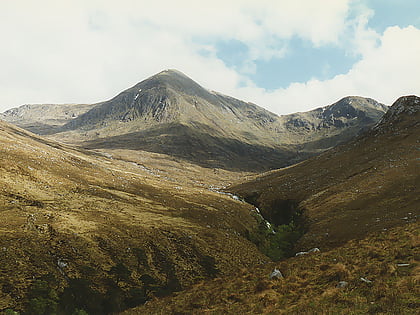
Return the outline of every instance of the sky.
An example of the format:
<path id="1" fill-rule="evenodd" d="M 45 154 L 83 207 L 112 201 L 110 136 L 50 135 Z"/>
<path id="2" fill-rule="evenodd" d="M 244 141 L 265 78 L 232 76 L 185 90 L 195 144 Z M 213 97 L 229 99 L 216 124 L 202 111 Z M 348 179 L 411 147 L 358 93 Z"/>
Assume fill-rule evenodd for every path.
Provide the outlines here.
<path id="1" fill-rule="evenodd" d="M 210 1 L 186 0 L 118 0 L 0 0 L 0 111 L 25 104 L 44 103 L 93 103 L 106 100 L 154 74 L 166 69 L 177 69 L 208 89 L 254 103 L 278 114 L 285 114 L 312 109 L 331 104 L 346 96 L 355 95 L 373 98 L 390 106 L 399 96 L 411 94 L 420 95 L 420 0 L 214 0 Z"/>

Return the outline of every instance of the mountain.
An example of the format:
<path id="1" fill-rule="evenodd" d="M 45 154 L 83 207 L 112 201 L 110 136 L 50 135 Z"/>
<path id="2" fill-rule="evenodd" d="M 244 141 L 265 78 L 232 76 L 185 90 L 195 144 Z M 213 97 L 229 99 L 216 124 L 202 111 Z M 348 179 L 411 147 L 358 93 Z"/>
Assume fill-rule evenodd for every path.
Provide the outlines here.
<path id="1" fill-rule="evenodd" d="M 55 132 L 56 129 L 62 126 L 69 121 L 91 109 L 95 105 L 85 104 L 29 104 L 8 110 L 0 114 L 0 119 L 12 123 L 37 134 L 43 135 L 47 135 Z"/>
<path id="2" fill-rule="evenodd" d="M 236 194 L 259 207 L 262 214 L 275 227 L 274 234 L 266 225 L 265 237 L 281 241 L 275 244 L 283 246 L 293 231 L 304 230 L 304 234 L 295 246 L 295 256 L 284 260 L 240 270 L 233 276 L 225 276 L 197 284 L 178 294 L 149 302 L 145 305 L 125 311 L 126 314 L 280 314 L 418 314 L 419 249 L 420 181 L 419 157 L 420 125 L 420 98 L 416 96 L 406 96 L 398 99 L 376 125 L 353 141 L 343 144 L 297 165 L 255 176 L 252 180 L 229 187 L 227 191 Z"/>
<path id="3" fill-rule="evenodd" d="M 291 135 L 292 143 L 299 144 L 299 149 L 309 152 L 321 152 L 352 139 L 367 130 L 377 122 L 389 108 L 379 103 L 372 99 L 352 96 L 354 97 L 346 97 L 333 104 L 307 112 L 287 115 L 279 117 L 282 123 Z"/>
<path id="4" fill-rule="evenodd" d="M 262 171 L 294 164 L 350 139 L 375 123 L 381 118 L 387 107 L 372 100 L 359 97 L 347 97 L 332 105 L 305 113 L 278 116 L 254 104 L 241 101 L 204 88 L 177 70 L 166 70 L 155 75 L 124 91 L 112 99 L 92 106 L 88 111 L 82 112 L 55 130 L 51 138 L 69 143 L 75 143 L 89 149 L 114 150 L 141 150 L 164 154 L 207 167 L 246 171 Z M 21 121 L 9 120 L 24 126 Z"/>

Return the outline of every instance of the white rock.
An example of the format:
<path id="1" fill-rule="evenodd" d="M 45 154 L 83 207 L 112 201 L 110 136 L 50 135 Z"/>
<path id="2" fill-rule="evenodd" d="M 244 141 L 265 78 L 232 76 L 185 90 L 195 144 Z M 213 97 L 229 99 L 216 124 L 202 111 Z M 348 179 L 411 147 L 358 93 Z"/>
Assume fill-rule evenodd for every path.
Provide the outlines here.
<path id="1" fill-rule="evenodd" d="M 372 281 L 367 279 L 363 277 L 361 277 L 360 280 L 366 283 L 372 283 Z"/>
<path id="2" fill-rule="evenodd" d="M 283 276 L 281 272 L 276 268 L 275 267 L 273 271 L 269 276 L 269 278 L 271 279 L 275 278 L 278 279 L 283 278 Z"/>
<path id="3" fill-rule="evenodd" d="M 308 253 L 315 252 L 320 252 L 319 248 L 312 248 L 312 249 L 308 251 Z"/>
<path id="4" fill-rule="evenodd" d="M 339 288 L 343 288 L 347 286 L 348 284 L 348 282 L 344 281 L 340 281 L 337 285 L 336 287 Z"/>
<path id="5" fill-rule="evenodd" d="M 69 265 L 65 262 L 59 259 L 57 262 L 57 264 L 60 268 L 64 268 L 68 266 Z"/>

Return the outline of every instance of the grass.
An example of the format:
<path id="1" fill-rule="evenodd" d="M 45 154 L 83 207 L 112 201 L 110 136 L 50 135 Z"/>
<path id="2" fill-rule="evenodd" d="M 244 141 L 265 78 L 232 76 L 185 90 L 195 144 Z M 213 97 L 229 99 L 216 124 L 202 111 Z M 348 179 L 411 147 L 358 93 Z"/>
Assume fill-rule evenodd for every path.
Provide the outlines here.
<path id="1" fill-rule="evenodd" d="M 127 311 L 123 314 L 417 314 L 420 306 L 418 298 L 420 291 L 419 280 L 420 276 L 419 255 L 420 236 L 417 224 L 408 224 L 391 230 L 371 234 L 363 239 L 350 241 L 344 245 L 326 252 L 316 253 L 287 259 L 277 263 L 270 263 L 263 267 L 242 270 L 234 276 L 220 278 L 203 282 L 173 296 L 152 301 L 139 308 Z M 284 279 L 271 280 L 267 277 L 276 266 L 284 274 Z M 337 287 L 338 281 L 345 281 L 349 284 L 343 288 Z M 407 267 L 397 267 L 402 262 L 411 264 Z M 367 283 L 360 280 L 361 276 L 373 282 Z"/>
<path id="2" fill-rule="evenodd" d="M 39 138 L 20 129 L 0 123 L 0 209 L 2 217 L 0 227 L 0 310 L 10 309 L 21 312 L 36 308 L 40 312 L 56 302 L 58 310 L 63 311 L 63 301 L 69 301 L 70 309 L 64 308 L 67 313 L 79 310 L 87 310 L 94 314 L 120 310 L 137 305 L 154 296 L 161 296 L 186 287 L 200 280 L 234 272 L 239 266 L 244 267 L 269 261 L 253 244 L 243 237 L 247 231 L 255 229 L 258 224 L 251 214 L 252 206 L 215 191 L 213 187 L 220 187 L 243 175 L 220 170 L 205 169 L 181 162 L 154 158 L 147 154 L 133 154 L 124 160 L 106 158 L 101 154 L 75 149 Z M 47 281 L 47 292 L 55 292 L 56 299 L 31 297 L 31 288 L 39 281 Z M 86 293 L 81 300 L 71 291 L 72 283 L 80 287 L 79 280 L 87 281 L 82 287 Z M 87 302 L 92 296 L 104 307 L 110 300 L 113 305 L 96 309 Z M 184 167 L 189 171 L 181 174 L 177 169 Z"/>

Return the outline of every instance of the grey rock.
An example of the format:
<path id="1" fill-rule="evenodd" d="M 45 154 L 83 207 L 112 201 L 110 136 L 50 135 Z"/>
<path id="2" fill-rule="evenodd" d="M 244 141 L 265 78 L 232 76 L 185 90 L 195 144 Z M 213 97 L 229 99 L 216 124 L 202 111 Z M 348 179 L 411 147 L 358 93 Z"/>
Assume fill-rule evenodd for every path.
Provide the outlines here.
<path id="1" fill-rule="evenodd" d="M 60 259 L 58 259 L 57 264 L 59 268 L 64 268 L 68 266 L 68 265 L 69 264 L 64 261 Z"/>
<path id="2" fill-rule="evenodd" d="M 279 279 L 283 278 L 283 276 L 281 272 L 276 268 L 275 267 L 273 271 L 269 276 L 269 278 L 272 279 Z"/>

